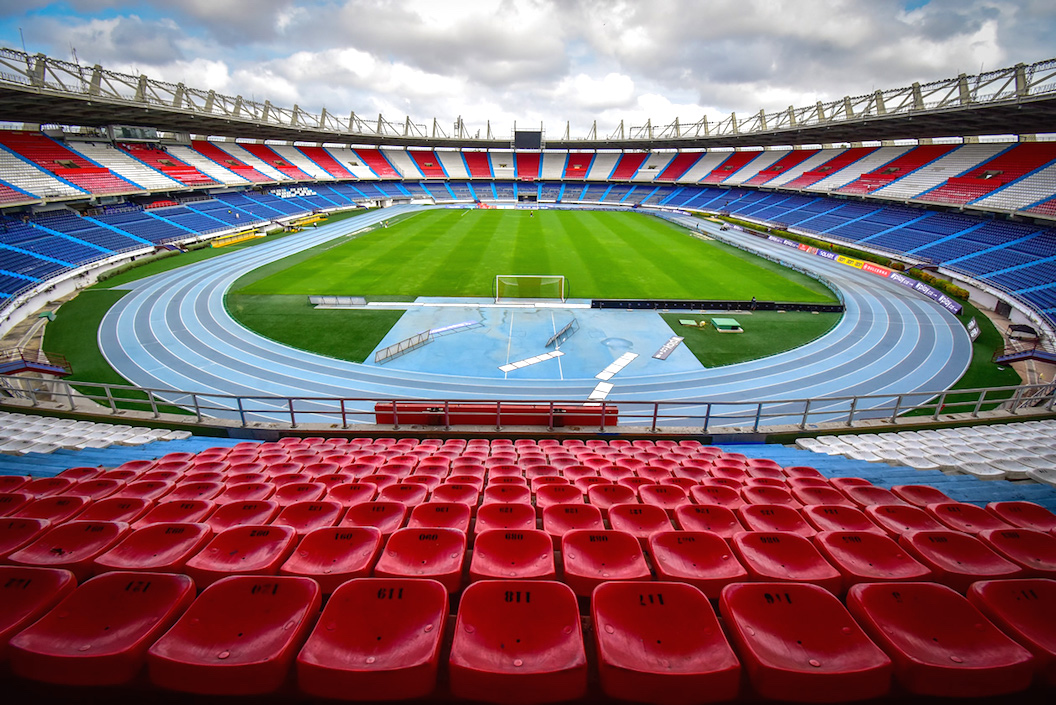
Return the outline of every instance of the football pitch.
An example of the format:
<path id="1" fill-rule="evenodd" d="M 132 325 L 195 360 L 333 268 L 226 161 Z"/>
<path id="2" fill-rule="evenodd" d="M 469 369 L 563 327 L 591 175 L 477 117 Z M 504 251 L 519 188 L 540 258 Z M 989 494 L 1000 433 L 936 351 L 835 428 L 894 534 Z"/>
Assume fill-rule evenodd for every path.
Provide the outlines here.
<path id="1" fill-rule="evenodd" d="M 256 296 L 322 295 L 365 296 L 369 300 L 412 300 L 418 296 L 463 297 L 492 297 L 497 274 L 565 275 L 570 298 L 774 300 L 792 302 L 834 302 L 836 298 L 826 287 L 811 278 L 716 241 L 699 239 L 667 221 L 637 213 L 594 211 L 445 209 L 426 211 L 365 234 L 260 268 L 235 284 L 232 294 Z"/>

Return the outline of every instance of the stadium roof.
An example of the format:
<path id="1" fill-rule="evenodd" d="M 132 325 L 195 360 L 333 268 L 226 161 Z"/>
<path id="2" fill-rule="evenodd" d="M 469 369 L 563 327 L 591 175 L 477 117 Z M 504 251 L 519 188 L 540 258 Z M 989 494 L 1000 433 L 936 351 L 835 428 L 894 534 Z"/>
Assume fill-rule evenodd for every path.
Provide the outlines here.
<path id="1" fill-rule="evenodd" d="M 676 122 L 660 126 L 620 126 L 606 137 L 595 128 L 583 137 L 546 138 L 547 149 L 692 149 L 811 144 L 1009 134 L 1047 133 L 1056 130 L 1056 58 L 1036 63 L 872 93 L 804 107 L 747 116 L 730 115 L 719 121 Z M 495 136 L 490 129 L 485 137 L 469 136 L 460 118 L 446 131 L 435 118 L 429 126 L 410 120 L 367 119 L 357 115 L 311 114 L 296 107 L 281 107 L 189 87 L 77 64 L 44 56 L 0 48 L 0 121 L 97 127 L 125 125 L 157 128 L 162 131 L 269 140 L 433 147 L 510 148 L 511 136 Z"/>

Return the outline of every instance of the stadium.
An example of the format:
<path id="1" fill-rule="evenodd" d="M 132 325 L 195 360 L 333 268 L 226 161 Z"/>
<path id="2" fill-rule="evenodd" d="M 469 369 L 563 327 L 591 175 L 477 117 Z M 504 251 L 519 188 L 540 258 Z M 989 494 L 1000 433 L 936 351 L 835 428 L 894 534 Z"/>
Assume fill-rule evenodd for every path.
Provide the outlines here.
<path id="1" fill-rule="evenodd" d="M 523 702 L 903 701 L 936 697 L 1047 700 L 1056 684 L 1056 269 L 1056 59 L 869 92 L 783 111 L 574 134 L 514 127 L 507 135 L 415 123 L 314 111 L 0 47 L 0 332 L 4 339 L 0 393 L 0 681 L 14 697 L 187 701 L 202 696 L 305 702 L 317 699 Z"/>

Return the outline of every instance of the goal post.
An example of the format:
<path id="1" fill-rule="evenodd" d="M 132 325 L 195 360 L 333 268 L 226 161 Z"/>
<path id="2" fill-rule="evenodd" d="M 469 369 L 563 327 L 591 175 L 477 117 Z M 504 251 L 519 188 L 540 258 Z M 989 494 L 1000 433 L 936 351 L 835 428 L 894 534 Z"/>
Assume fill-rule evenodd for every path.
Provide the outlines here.
<path id="1" fill-rule="evenodd" d="M 563 302 L 567 299 L 567 284 L 564 275 L 497 275 L 495 279 L 495 303 L 526 302 L 543 302 L 557 300 Z"/>

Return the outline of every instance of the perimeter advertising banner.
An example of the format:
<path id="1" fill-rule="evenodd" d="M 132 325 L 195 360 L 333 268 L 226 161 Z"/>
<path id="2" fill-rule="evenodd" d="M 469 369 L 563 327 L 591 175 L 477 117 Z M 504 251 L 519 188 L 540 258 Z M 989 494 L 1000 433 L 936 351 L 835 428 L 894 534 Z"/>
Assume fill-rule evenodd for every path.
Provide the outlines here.
<path id="1" fill-rule="evenodd" d="M 840 255 L 821 249 L 813 247 L 784 238 L 768 234 L 768 240 L 778 243 L 827 259 L 886 278 L 908 288 L 913 289 L 935 301 L 955 315 L 961 314 L 962 306 L 957 302 L 938 290 L 922 282 L 915 280 L 896 271 L 871 263 Z"/>

